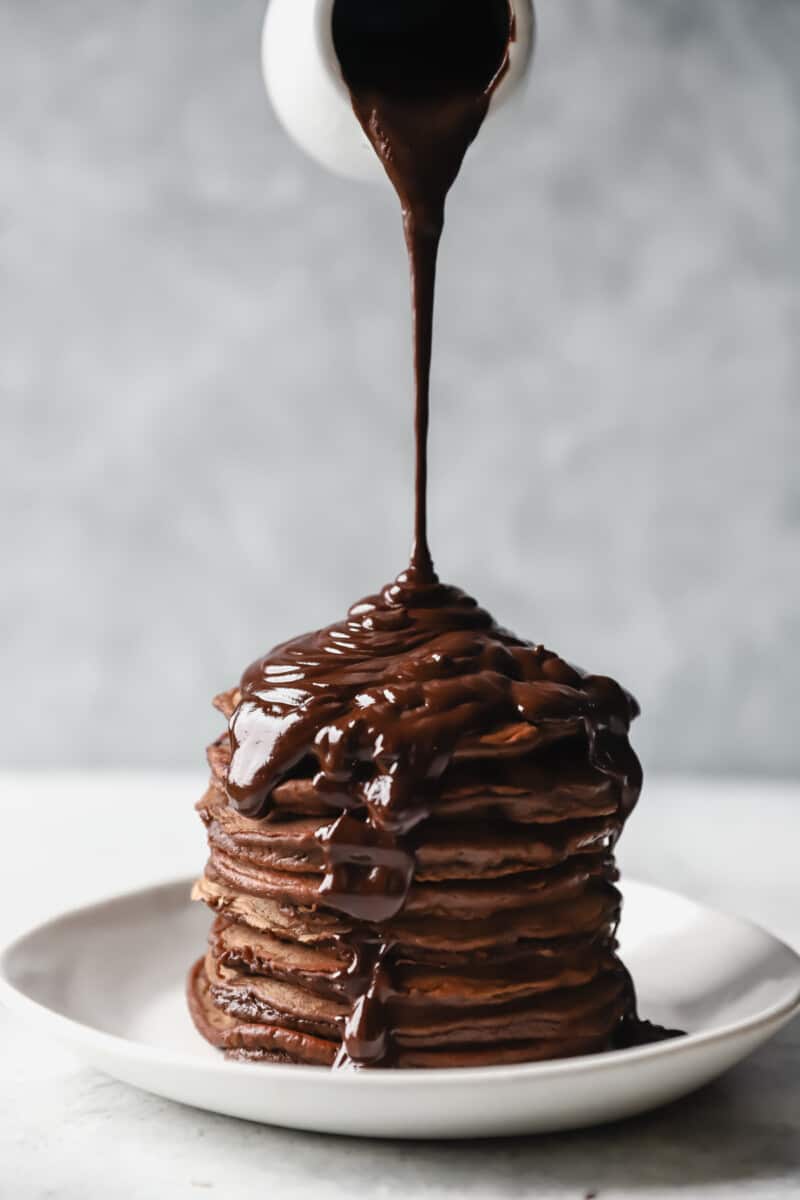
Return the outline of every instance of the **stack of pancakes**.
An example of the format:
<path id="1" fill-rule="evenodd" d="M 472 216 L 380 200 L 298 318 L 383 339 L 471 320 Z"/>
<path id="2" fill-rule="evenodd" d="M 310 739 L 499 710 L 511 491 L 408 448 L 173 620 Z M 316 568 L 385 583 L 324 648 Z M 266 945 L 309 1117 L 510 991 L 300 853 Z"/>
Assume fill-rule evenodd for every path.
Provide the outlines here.
<path id="1" fill-rule="evenodd" d="M 639 765 L 627 741 L 627 725 L 636 712 L 635 702 L 611 681 L 583 675 L 547 652 L 522 643 L 517 657 L 538 655 L 543 691 L 557 697 L 558 719 L 504 721 L 478 733 L 468 727 L 455 742 L 426 813 L 403 838 L 368 838 L 368 852 L 358 857 L 365 816 L 355 789 L 352 811 L 330 801 L 318 763 L 305 756 L 271 789 L 267 814 L 247 817 L 231 803 L 228 781 L 232 747 L 227 733 L 210 748 L 211 784 L 197 808 L 207 828 L 210 858 L 193 894 L 215 912 L 207 953 L 191 970 L 188 1002 L 202 1036 L 235 1058 L 326 1065 L 351 1062 L 404 1067 L 469 1066 L 571 1056 L 610 1048 L 634 1006 L 630 979 L 615 954 L 620 905 L 613 847 L 642 784 Z M 329 847 L 338 839 L 348 843 L 347 864 L 381 888 L 403 892 L 378 920 L 368 903 L 339 903 Z M 238 688 L 214 702 L 229 719 L 243 702 Z"/>

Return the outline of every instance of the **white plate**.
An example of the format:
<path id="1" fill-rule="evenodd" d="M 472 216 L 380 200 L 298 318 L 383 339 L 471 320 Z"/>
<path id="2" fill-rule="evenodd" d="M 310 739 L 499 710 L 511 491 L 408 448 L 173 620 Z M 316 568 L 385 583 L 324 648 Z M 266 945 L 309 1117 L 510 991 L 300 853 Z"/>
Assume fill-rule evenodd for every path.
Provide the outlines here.
<path id="1" fill-rule="evenodd" d="M 32 1024 L 34 1036 L 54 1036 L 73 1047 L 88 1063 L 114 1077 L 170 1099 L 233 1116 L 300 1129 L 361 1136 L 472 1138 L 576 1128 L 626 1117 L 678 1098 L 713 1079 L 757 1048 L 800 1011 L 800 957 L 759 928 L 663 890 L 627 882 L 622 952 L 638 986 L 642 1014 L 657 1022 L 687 1030 L 690 1036 L 648 1047 L 546 1063 L 454 1070 L 336 1073 L 310 1067 L 229 1063 L 198 1036 L 190 1023 L 183 996 L 185 971 L 202 951 L 209 924 L 209 912 L 188 902 L 189 881 L 181 881 L 113 898 L 46 923 L 14 942 L 0 958 L 0 998 Z"/>

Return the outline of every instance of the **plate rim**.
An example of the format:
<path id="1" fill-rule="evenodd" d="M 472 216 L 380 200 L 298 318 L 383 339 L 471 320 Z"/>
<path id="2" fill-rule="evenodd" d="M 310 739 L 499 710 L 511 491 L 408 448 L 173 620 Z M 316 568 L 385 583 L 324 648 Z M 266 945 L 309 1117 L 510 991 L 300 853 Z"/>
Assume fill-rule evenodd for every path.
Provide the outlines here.
<path id="1" fill-rule="evenodd" d="M 785 1024 L 800 1013 L 800 953 L 759 924 L 671 889 L 628 877 L 620 884 L 624 894 L 629 887 L 679 901 L 744 927 L 773 943 L 792 959 L 798 975 L 794 994 L 755 1013 L 718 1027 L 653 1044 L 560 1059 L 476 1067 L 430 1068 L 423 1072 L 376 1069 L 368 1071 L 320 1071 L 319 1067 L 302 1064 L 269 1064 L 270 1078 L 296 1081 L 311 1077 L 319 1087 L 342 1089 L 362 1086 L 366 1079 L 371 1086 L 400 1088 L 417 1086 L 423 1074 L 425 1083 L 442 1086 L 456 1082 L 513 1082 L 589 1073 L 655 1060 Z M 191 902 L 189 895 L 194 876 L 181 876 L 112 894 L 55 914 L 18 934 L 0 948 L 0 1003 L 8 1010 L 49 1029 L 59 1041 L 102 1049 L 122 1059 L 168 1066 L 242 1080 L 244 1070 L 264 1079 L 265 1064 L 232 1062 L 222 1057 L 205 1059 L 110 1033 L 61 1013 L 35 999 L 12 983 L 8 972 L 13 955 L 28 941 L 67 921 L 77 921 L 111 905 L 134 902 L 159 892 L 185 890 L 187 907 Z"/>

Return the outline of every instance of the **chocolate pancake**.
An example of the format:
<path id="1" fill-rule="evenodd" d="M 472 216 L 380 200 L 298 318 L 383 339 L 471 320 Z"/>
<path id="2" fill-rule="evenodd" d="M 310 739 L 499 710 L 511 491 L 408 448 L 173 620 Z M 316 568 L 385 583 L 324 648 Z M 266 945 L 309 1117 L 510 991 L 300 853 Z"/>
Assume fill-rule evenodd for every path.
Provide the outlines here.
<path id="1" fill-rule="evenodd" d="M 210 747 L 211 781 L 197 808 L 208 829 L 209 861 L 194 894 L 217 912 L 206 957 L 191 976 L 191 1008 L 201 1032 L 236 1057 L 299 1062 L 397 1066 L 505 1062 L 606 1049 L 633 1008 L 630 982 L 615 953 L 619 907 L 613 848 L 638 795 L 642 775 L 626 736 L 637 704 L 613 681 L 579 672 L 549 652 L 502 630 L 470 597 L 438 583 L 419 584 L 410 573 L 352 608 L 346 621 L 279 647 L 247 669 L 240 686 L 217 703 L 229 716 L 229 735 Z"/>

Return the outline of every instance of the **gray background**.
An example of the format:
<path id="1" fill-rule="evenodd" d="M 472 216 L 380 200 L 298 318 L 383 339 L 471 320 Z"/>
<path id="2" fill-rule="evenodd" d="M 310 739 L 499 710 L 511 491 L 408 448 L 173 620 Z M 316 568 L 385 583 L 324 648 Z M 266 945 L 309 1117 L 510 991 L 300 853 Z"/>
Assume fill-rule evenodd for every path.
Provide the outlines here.
<path id="1" fill-rule="evenodd" d="M 1 761 L 4 765 L 195 764 L 218 724 L 207 703 L 256 654 L 291 634 L 332 619 L 403 566 L 409 540 L 411 471 L 409 334 L 402 243 L 391 194 L 333 179 L 304 159 L 274 124 L 257 67 L 262 0 L 0 0 L 0 483 Z M 650 768 L 797 773 L 800 648 L 799 320 L 800 308 L 800 4 L 795 0 L 541 0 L 538 68 L 521 108 L 480 139 L 453 197 L 441 271 L 433 436 L 432 540 L 441 574 L 473 591 L 507 624 L 595 670 L 616 674 L 644 704 L 637 742 Z"/>

